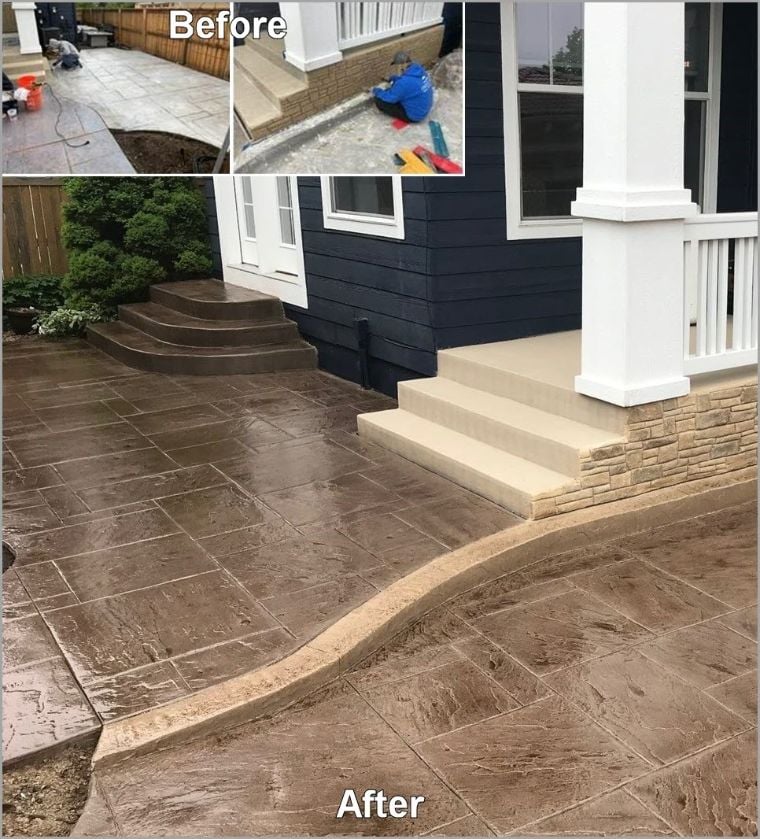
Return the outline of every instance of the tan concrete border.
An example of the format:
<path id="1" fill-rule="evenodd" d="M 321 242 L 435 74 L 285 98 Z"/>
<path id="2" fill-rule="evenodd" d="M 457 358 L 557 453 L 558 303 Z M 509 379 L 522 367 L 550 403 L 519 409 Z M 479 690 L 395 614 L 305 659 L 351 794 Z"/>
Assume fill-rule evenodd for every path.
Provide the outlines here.
<path id="1" fill-rule="evenodd" d="M 756 499 L 756 472 L 753 468 L 658 490 L 637 497 L 515 526 L 435 559 L 367 601 L 285 659 L 271 665 L 228 680 L 171 703 L 105 725 L 92 762 L 97 768 L 128 757 L 234 726 L 277 712 L 321 687 L 383 645 L 406 626 L 448 600 L 488 580 L 515 572 L 556 553 L 613 539 Z"/>

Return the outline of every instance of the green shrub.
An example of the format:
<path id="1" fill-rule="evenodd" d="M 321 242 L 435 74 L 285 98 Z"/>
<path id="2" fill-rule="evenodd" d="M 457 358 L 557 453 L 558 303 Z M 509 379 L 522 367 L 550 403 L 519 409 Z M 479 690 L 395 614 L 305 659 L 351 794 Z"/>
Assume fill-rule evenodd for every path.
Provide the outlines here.
<path id="1" fill-rule="evenodd" d="M 67 197 L 63 210 L 62 238 L 69 255 L 69 270 L 64 280 L 67 302 L 81 305 L 92 303 L 109 308 L 125 303 L 147 300 L 149 285 L 158 282 L 208 276 L 212 266 L 208 237 L 204 197 L 192 179 L 167 177 L 121 178 L 68 178 L 64 185 Z"/>
<path id="2" fill-rule="evenodd" d="M 42 275 L 26 276 L 12 277 L 5 280 L 2 287 L 3 301 L 4 308 L 31 307 L 44 311 L 48 311 L 62 305 L 64 301 L 64 291 L 61 277 Z"/>
<path id="3" fill-rule="evenodd" d="M 89 323 L 105 321 L 113 319 L 113 314 L 99 305 L 92 304 L 80 307 L 60 307 L 37 318 L 36 328 L 39 334 L 48 337 L 81 336 Z"/>

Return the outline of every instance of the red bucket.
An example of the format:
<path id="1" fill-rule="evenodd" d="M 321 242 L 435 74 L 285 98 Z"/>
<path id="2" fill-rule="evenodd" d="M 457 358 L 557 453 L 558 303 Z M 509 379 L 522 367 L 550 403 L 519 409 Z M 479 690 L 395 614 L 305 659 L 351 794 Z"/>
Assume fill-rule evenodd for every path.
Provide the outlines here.
<path id="1" fill-rule="evenodd" d="M 17 83 L 18 87 L 25 88 L 31 90 L 36 82 L 36 75 L 32 74 L 25 74 L 27 75 L 22 75 L 18 78 Z"/>

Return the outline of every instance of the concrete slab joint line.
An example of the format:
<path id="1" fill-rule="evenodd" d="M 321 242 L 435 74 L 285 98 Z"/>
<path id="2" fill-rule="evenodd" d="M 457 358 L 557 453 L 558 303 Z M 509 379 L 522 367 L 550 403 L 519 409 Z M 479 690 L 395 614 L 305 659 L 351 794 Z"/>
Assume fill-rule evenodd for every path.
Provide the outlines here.
<path id="1" fill-rule="evenodd" d="M 396 582 L 348 614 L 287 657 L 270 666 L 228 680 L 153 709 L 104 725 L 93 760 L 95 767 L 109 766 L 130 757 L 274 714 L 333 681 L 432 609 L 483 583 L 518 572 L 555 553 L 609 541 L 756 499 L 756 478 L 754 468 L 724 476 L 716 476 L 654 491 L 643 497 L 635 497 L 542 520 L 528 522 L 491 535 L 431 561 Z"/>

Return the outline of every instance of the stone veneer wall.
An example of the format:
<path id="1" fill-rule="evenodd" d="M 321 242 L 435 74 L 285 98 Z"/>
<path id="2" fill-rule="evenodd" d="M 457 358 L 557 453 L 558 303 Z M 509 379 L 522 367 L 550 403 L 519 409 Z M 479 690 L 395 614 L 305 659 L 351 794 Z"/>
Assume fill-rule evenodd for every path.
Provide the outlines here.
<path id="1" fill-rule="evenodd" d="M 744 469 L 757 463 L 757 385 L 745 385 L 716 390 L 634 407 L 628 410 L 625 442 L 582 453 L 580 480 L 552 497 L 540 496 L 533 502 L 533 518 L 540 518 L 642 494 L 652 490 Z"/>
<path id="2" fill-rule="evenodd" d="M 439 54 L 443 36 L 443 25 L 439 25 L 400 36 L 344 51 L 342 61 L 307 73 L 308 86 L 305 90 L 287 97 L 279 103 L 283 115 L 259 127 L 254 133 L 253 139 L 260 139 L 274 132 L 320 112 L 363 91 L 367 91 L 391 73 L 391 61 L 396 52 L 403 50 L 411 55 L 415 61 L 429 67 L 435 62 Z"/>

